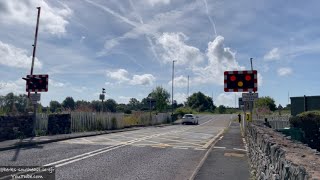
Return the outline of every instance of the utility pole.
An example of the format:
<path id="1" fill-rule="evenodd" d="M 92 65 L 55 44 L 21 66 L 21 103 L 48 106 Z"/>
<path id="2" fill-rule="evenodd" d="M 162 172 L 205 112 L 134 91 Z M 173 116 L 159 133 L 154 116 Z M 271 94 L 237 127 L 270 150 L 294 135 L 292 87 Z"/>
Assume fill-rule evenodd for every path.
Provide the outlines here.
<path id="1" fill-rule="evenodd" d="M 172 115 L 171 116 L 172 118 L 171 119 L 173 123 L 173 97 L 174 83 L 174 63 L 177 61 L 173 60 L 172 69 L 172 102 L 171 106 L 172 104 L 171 110 L 172 108 Z"/>
<path id="2" fill-rule="evenodd" d="M 37 19 L 35 34 L 34 42 L 33 46 L 32 44 L 33 48 L 32 63 L 31 68 L 30 75 L 33 75 L 34 62 L 36 54 L 37 40 L 38 35 L 38 31 L 40 15 L 41 7 L 37 7 L 38 10 Z M 37 103 L 35 103 L 34 106 L 34 112 L 33 127 L 33 131 L 32 133 L 35 137 L 35 133 L 36 117 L 37 107 Z M 28 97 L 30 97 L 30 90 L 28 93 Z M 37 94 L 37 92 L 34 93 Z"/>
<path id="3" fill-rule="evenodd" d="M 188 78 L 187 89 L 187 98 L 189 98 L 189 76 L 188 74 Z"/>

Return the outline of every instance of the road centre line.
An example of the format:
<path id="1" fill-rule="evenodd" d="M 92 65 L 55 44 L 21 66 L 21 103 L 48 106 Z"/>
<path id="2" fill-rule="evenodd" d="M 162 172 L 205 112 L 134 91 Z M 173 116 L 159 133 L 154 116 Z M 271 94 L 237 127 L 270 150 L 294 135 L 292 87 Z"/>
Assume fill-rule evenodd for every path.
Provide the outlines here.
<path id="1" fill-rule="evenodd" d="M 226 149 L 226 147 L 213 146 L 215 147 L 212 148 L 219 149 Z"/>
<path id="2" fill-rule="evenodd" d="M 44 165 L 45 166 L 50 166 L 55 165 L 56 167 L 60 167 L 71 163 L 85 159 L 96 155 L 110 151 L 116 149 L 132 144 L 136 142 L 142 141 L 148 139 L 152 139 L 150 138 L 156 137 L 167 134 L 172 133 L 176 133 L 181 132 L 198 127 L 211 121 L 213 120 L 210 120 L 206 122 L 201 124 L 201 125 L 193 127 L 178 131 L 171 131 L 164 133 L 157 134 L 149 136 L 146 136 L 142 138 L 137 138 L 137 139 L 126 142 L 126 144 L 110 146 L 105 148 L 103 148 L 89 152 L 82 154 L 69 158 L 68 158 L 58 161 Z"/>

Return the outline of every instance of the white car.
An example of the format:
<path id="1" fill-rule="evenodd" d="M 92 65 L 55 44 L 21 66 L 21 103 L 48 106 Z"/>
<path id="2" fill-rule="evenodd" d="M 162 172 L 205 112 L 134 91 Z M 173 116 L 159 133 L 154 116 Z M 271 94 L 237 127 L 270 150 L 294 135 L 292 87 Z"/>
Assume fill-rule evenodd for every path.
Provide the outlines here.
<path id="1" fill-rule="evenodd" d="M 182 124 L 190 124 L 188 123 L 194 124 L 198 124 L 198 117 L 193 115 L 194 114 L 185 114 L 182 118 Z"/>

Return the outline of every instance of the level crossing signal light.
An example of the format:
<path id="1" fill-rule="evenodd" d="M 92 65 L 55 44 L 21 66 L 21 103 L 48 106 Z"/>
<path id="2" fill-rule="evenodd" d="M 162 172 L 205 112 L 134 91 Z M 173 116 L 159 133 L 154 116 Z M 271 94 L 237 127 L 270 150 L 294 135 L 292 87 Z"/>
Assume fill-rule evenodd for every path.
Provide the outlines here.
<path id="1" fill-rule="evenodd" d="M 256 92 L 257 90 L 258 83 L 257 82 L 257 71 L 255 70 L 251 71 L 225 71 L 224 74 L 224 91 L 227 92 Z"/>
<path id="2" fill-rule="evenodd" d="M 44 75 L 27 75 L 27 77 L 22 79 L 26 80 L 26 92 L 47 92 L 48 90 L 48 75 L 46 74 Z"/>

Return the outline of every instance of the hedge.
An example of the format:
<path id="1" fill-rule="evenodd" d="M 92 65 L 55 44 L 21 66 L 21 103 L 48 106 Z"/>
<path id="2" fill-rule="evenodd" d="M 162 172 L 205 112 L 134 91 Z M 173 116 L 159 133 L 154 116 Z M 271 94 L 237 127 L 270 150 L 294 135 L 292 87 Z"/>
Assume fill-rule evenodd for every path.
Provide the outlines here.
<path id="1" fill-rule="evenodd" d="M 302 142 L 306 144 L 310 147 L 319 151 L 320 151 L 320 111 L 309 111 L 296 115 L 298 116 L 291 117 L 290 120 L 291 127 L 300 129 L 303 131 L 304 135 Z"/>

